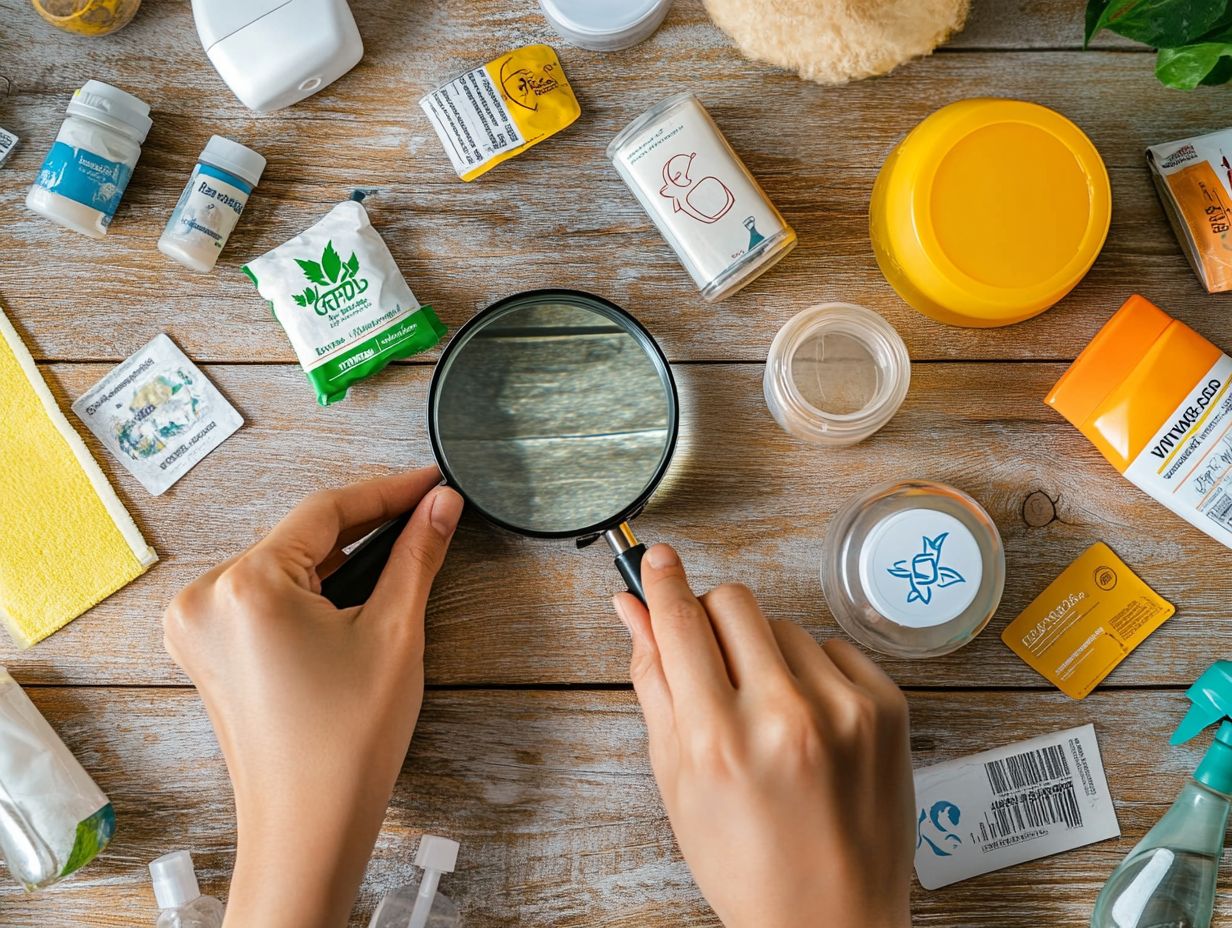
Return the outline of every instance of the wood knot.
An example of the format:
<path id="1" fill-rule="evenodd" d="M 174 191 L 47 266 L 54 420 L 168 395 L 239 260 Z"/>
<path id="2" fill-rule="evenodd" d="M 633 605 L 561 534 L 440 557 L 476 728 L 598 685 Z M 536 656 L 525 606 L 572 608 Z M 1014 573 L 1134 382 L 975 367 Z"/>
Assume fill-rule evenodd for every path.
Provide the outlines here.
<path id="1" fill-rule="evenodd" d="M 1048 495 L 1041 491 L 1034 491 L 1028 495 L 1024 501 L 1022 509 L 1022 518 L 1029 527 L 1043 527 L 1056 520 L 1057 516 L 1055 503 Z"/>

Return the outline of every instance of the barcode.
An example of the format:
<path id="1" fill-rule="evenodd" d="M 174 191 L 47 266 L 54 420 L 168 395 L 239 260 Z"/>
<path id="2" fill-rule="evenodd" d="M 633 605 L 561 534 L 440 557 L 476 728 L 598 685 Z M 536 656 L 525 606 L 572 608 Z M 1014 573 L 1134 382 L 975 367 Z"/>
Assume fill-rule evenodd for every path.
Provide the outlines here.
<path id="1" fill-rule="evenodd" d="M 980 838 L 985 843 L 1013 836 L 1028 831 L 1062 823 L 1067 829 L 1082 828 L 1082 814 L 1076 800 L 1073 780 L 1060 783 L 995 800 L 979 824 Z"/>
<path id="2" fill-rule="evenodd" d="M 1070 767 L 1062 745 L 1051 745 L 1043 748 L 1030 750 L 1002 759 L 986 762 L 984 766 L 990 785 L 998 796 L 1053 780 L 1071 776 Z"/>
<path id="3" fill-rule="evenodd" d="M 1221 489 L 1215 492 L 1206 510 L 1206 515 L 1218 524 L 1227 529 L 1232 530 L 1232 496 Z"/>

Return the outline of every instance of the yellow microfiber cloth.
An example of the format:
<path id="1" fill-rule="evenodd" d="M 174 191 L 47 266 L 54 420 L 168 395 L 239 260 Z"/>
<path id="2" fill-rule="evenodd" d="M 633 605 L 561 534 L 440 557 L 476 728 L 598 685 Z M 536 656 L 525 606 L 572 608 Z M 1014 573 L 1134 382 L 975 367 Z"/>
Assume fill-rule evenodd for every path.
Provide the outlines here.
<path id="1" fill-rule="evenodd" d="M 23 648 L 37 643 L 143 573 L 157 559 L 76 431 L 69 424 L 6 315 L 0 307 L 0 616 L 16 643 Z"/>

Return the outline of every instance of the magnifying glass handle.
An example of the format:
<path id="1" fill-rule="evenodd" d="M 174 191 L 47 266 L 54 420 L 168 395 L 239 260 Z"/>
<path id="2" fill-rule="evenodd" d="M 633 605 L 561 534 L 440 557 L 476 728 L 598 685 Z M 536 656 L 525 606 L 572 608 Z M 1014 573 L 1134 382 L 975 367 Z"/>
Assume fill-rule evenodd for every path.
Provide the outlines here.
<path id="1" fill-rule="evenodd" d="M 628 523 L 621 523 L 618 527 L 604 531 L 604 536 L 615 554 L 615 565 L 625 582 L 629 591 L 645 604 L 645 597 L 641 577 L 641 563 L 647 547 L 638 541 L 632 532 Z"/>

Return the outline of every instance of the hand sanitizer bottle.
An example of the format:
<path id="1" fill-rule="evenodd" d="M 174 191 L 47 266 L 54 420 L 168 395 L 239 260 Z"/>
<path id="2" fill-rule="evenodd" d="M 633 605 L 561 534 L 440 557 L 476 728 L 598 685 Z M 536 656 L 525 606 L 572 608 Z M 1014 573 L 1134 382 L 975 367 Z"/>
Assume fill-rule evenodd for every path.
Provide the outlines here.
<path id="1" fill-rule="evenodd" d="M 149 865 L 156 900 L 161 912 L 156 924 L 157 928 L 222 928 L 225 907 L 218 899 L 201 894 L 196 877 L 190 853 L 186 851 L 177 851 L 158 858 Z"/>
<path id="2" fill-rule="evenodd" d="M 459 913 L 453 902 L 437 891 L 441 874 L 454 871 L 459 847 L 458 842 L 442 837 L 424 834 L 421 838 L 415 862 L 423 871 L 422 875 L 416 875 L 411 882 L 386 894 L 374 913 L 369 928 L 457 928 L 461 922 Z"/>
<path id="3" fill-rule="evenodd" d="M 1213 741 L 1192 777 L 1187 781 L 1172 806 L 1115 870 L 1098 896 L 1091 922 L 1092 928 L 1209 928 L 1213 914 L 1217 875 L 1232 799 L 1232 720 L 1232 661 L 1218 661 L 1186 692 L 1193 705 L 1170 741 L 1174 745 L 1189 741 L 1210 725 L 1220 723 Z"/>

